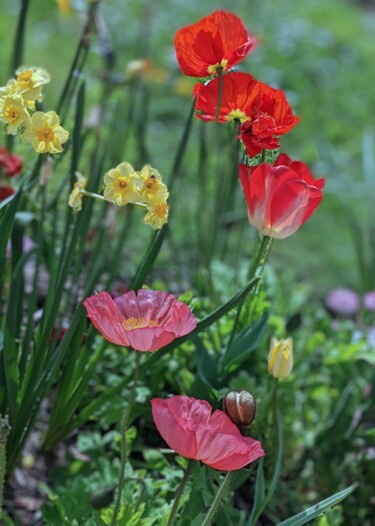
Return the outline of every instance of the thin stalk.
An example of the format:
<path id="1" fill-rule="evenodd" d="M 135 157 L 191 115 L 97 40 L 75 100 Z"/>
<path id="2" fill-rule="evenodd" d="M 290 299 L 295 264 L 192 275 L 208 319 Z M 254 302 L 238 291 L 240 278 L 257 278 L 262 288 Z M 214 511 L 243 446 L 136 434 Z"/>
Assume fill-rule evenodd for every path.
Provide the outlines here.
<path id="1" fill-rule="evenodd" d="M 3 491 L 3 487 L 6 471 L 6 443 L 10 428 L 9 423 L 7 418 L 0 417 L 0 518 L 1 520 L 2 512 Z"/>
<path id="2" fill-rule="evenodd" d="M 268 490 L 264 500 L 258 509 L 252 512 L 249 521 L 246 526 L 254 526 L 271 499 L 277 487 L 280 476 L 283 453 L 283 442 L 282 421 L 281 414 L 278 408 L 278 378 L 275 378 L 273 398 L 273 412 L 274 428 L 276 429 L 277 439 L 277 454 L 275 467 L 272 479 Z"/>
<path id="3" fill-rule="evenodd" d="M 267 236 L 263 236 L 260 244 L 255 258 L 249 270 L 248 275 L 248 279 L 256 278 L 260 278 L 266 261 L 272 244 L 272 238 Z M 238 306 L 236 315 L 232 330 L 228 344 L 228 350 L 229 350 L 233 342 L 240 318 L 243 306 L 243 302 Z"/>
<path id="4" fill-rule="evenodd" d="M 205 518 L 201 526 L 210 526 L 214 518 L 223 499 L 227 494 L 229 490 L 230 486 L 236 475 L 237 471 L 228 472 L 223 481 Z"/>
<path id="5" fill-rule="evenodd" d="M 138 380 L 140 364 L 140 353 L 136 351 L 136 365 L 134 373 L 132 387 L 129 396 L 129 402 L 122 415 L 121 428 L 121 459 L 119 479 L 117 495 L 113 514 L 110 526 L 115 526 L 117 523 L 117 519 L 120 509 L 125 480 L 125 471 L 127 459 L 127 453 L 126 434 L 129 423 L 131 412 L 134 404 L 136 392 L 136 385 Z"/>
<path id="6" fill-rule="evenodd" d="M 27 13 L 29 5 L 29 0 L 22 0 L 21 6 L 15 38 L 14 43 L 13 50 L 13 54 L 12 58 L 10 75 L 13 77 L 15 71 L 21 64 L 23 60 L 24 44 L 25 29 L 26 23 Z"/>
<path id="7" fill-rule="evenodd" d="M 174 501 L 171 513 L 168 520 L 167 526 L 172 526 L 174 525 L 179 506 L 182 495 L 191 473 L 192 469 L 194 465 L 194 460 L 190 459 L 189 461 L 183 477 L 177 489 L 176 495 Z"/>

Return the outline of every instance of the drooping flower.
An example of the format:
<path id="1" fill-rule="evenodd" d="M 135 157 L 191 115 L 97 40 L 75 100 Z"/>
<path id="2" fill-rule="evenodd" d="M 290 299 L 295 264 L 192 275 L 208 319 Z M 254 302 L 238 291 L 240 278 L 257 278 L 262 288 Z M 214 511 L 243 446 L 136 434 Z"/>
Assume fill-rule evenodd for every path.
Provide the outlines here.
<path id="1" fill-rule="evenodd" d="M 38 67 L 34 67 L 22 66 L 16 70 L 16 81 L 17 91 L 22 95 L 24 99 L 31 100 L 40 100 L 40 98 L 43 86 L 50 81 L 50 76 L 47 71 Z"/>
<path id="2" fill-rule="evenodd" d="M 85 188 L 87 183 L 87 179 L 80 172 L 76 172 L 75 175 L 77 180 L 74 184 L 73 189 L 70 194 L 68 203 L 70 207 L 80 212 L 82 208 L 82 202 L 83 196 L 82 192 Z"/>
<path id="3" fill-rule="evenodd" d="M 4 186 L 0 186 L 0 202 L 15 194 L 15 191 L 11 186 L 7 185 L 2 185 Z"/>
<path id="4" fill-rule="evenodd" d="M 256 39 L 248 34 L 240 18 L 233 14 L 225 11 L 217 11 L 195 23 L 177 31 L 174 42 L 179 66 L 185 75 L 196 77 L 204 77 L 214 74 L 220 69 L 225 71 L 230 69 L 241 61 L 256 48 Z"/>
<path id="5" fill-rule="evenodd" d="M 222 78 L 222 94 L 219 117 L 219 122 L 227 122 L 237 120 L 242 123 L 251 119 L 252 111 L 252 105 L 258 94 L 259 90 L 259 82 L 253 77 L 245 73 L 237 72 L 233 72 L 226 75 Z M 196 105 L 196 116 L 203 120 L 215 120 L 219 96 L 219 87 L 220 79 L 216 77 L 205 85 L 199 84 L 194 92 L 197 96 Z"/>
<path id="6" fill-rule="evenodd" d="M 34 112 L 26 129 L 22 136 L 27 142 L 31 144 L 37 153 L 47 153 L 54 154 L 62 152 L 62 146 L 68 139 L 70 133 L 60 125 L 60 120 L 57 114 L 53 110 L 46 113 L 40 112 Z"/>
<path id="7" fill-rule="evenodd" d="M 279 239 L 285 238 L 296 232 L 303 223 L 308 220 L 322 200 L 322 189 L 324 185 L 324 179 L 315 180 L 305 163 L 298 161 L 292 161 L 286 154 L 281 154 L 276 161 L 274 166 L 264 163 L 252 168 L 241 163 L 239 170 L 240 178 L 247 203 L 250 222 L 264 235 Z"/>
<path id="8" fill-rule="evenodd" d="M 289 376 L 293 368 L 293 343 L 292 338 L 283 339 L 279 340 L 273 336 L 271 339 L 269 355 L 268 360 L 268 372 L 276 378 L 283 378 Z"/>
<path id="9" fill-rule="evenodd" d="M 251 118 L 240 126 L 240 137 L 245 146 L 247 154 L 252 157 L 258 154 L 264 149 L 273 149 L 279 147 L 279 137 L 287 133 L 299 122 L 299 118 L 295 117 L 283 91 L 275 89 L 263 83 L 259 83 L 259 93 L 254 102 L 251 108 Z"/>
<path id="10" fill-rule="evenodd" d="M 196 320 L 188 307 L 173 296 L 165 292 L 141 289 L 136 295 L 134 291 L 129 291 L 123 295 L 113 299 L 108 292 L 102 292 L 87 298 L 84 302 L 88 317 L 107 340 L 115 344 L 127 347 L 143 352 L 155 351 L 167 345 L 177 338 L 185 335 L 194 330 L 196 326 Z"/>
<path id="11" fill-rule="evenodd" d="M 156 398 L 151 401 L 153 419 L 159 432 L 170 448 L 185 457 L 198 460 L 216 470 L 227 471 L 237 470 L 265 455 L 260 442 L 251 438 L 242 436 L 238 428 L 223 411 L 216 410 L 212 413 L 212 408 L 207 401 L 201 400 L 186 396 L 174 396 L 165 400 Z"/>
<path id="12" fill-rule="evenodd" d="M 7 133 L 12 135 L 16 135 L 20 125 L 28 125 L 30 118 L 21 95 L 14 94 L 0 99 L 0 121 L 7 124 Z"/>
<path id="13" fill-rule="evenodd" d="M 1 172 L 5 172 L 5 174 L 11 177 L 15 176 L 20 174 L 22 169 L 23 161 L 22 157 L 14 154 L 9 153 L 5 147 L 0 147 L 0 176 Z"/>
<path id="14" fill-rule="evenodd" d="M 120 164 L 115 168 L 108 171 L 104 176 L 105 187 L 104 192 L 104 197 L 106 200 L 114 202 L 116 205 L 121 206 L 131 203 L 135 203 L 141 201 L 140 192 L 143 182 L 143 181 L 139 174 L 133 168 L 129 163 L 125 162 Z"/>

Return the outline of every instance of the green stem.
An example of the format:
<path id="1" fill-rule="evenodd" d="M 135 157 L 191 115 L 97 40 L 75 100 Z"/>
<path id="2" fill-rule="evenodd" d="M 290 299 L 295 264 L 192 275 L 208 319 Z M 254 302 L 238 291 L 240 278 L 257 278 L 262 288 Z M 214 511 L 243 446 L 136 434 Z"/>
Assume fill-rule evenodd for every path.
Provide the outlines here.
<path id="1" fill-rule="evenodd" d="M 272 238 L 267 236 L 263 236 L 260 244 L 255 258 L 249 270 L 248 277 L 249 280 L 253 278 L 260 278 L 266 261 L 272 244 Z M 232 330 L 228 344 L 228 352 L 233 342 L 236 333 L 242 310 L 243 306 L 243 301 L 238 306 L 236 315 Z"/>
<path id="2" fill-rule="evenodd" d="M 0 520 L 2 515 L 3 487 L 5 477 L 6 469 L 6 444 L 7 438 L 10 428 L 9 423 L 7 418 L 0 418 Z"/>
<path id="3" fill-rule="evenodd" d="M 175 520 L 178 510 L 181 497 L 185 488 L 187 482 L 190 476 L 192 469 L 194 465 L 194 460 L 190 459 L 189 461 L 183 477 L 178 487 L 174 501 L 171 513 L 168 520 L 167 526 L 174 526 Z"/>
<path id="4" fill-rule="evenodd" d="M 24 42 L 25 29 L 27 13 L 29 5 L 29 0 L 22 0 L 21 6 L 15 38 L 14 43 L 10 75 L 13 76 L 18 67 L 20 66 L 23 60 Z"/>
<path id="5" fill-rule="evenodd" d="M 140 353 L 136 351 L 136 365 L 133 377 L 133 381 L 129 396 L 129 402 L 126 408 L 124 409 L 121 422 L 121 458 L 119 480 L 116 501 L 110 526 L 115 526 L 117 522 L 117 519 L 120 509 L 125 480 L 125 472 L 127 456 L 126 434 L 129 423 L 131 412 L 134 404 L 136 392 L 136 385 L 138 380 L 140 364 Z"/>
<path id="6" fill-rule="evenodd" d="M 278 408 L 278 378 L 275 377 L 273 403 L 273 413 L 274 425 L 277 435 L 277 454 L 275 467 L 272 479 L 267 493 L 263 502 L 258 509 L 254 510 L 251 515 L 247 526 L 254 526 L 271 499 L 277 487 L 280 476 L 283 453 L 283 442 L 282 421 L 281 414 Z"/>
<path id="7" fill-rule="evenodd" d="M 213 502 L 201 526 L 210 526 L 214 518 L 223 499 L 226 495 L 234 478 L 238 471 L 229 471 L 225 477 L 220 487 L 218 492 L 215 497 Z"/>

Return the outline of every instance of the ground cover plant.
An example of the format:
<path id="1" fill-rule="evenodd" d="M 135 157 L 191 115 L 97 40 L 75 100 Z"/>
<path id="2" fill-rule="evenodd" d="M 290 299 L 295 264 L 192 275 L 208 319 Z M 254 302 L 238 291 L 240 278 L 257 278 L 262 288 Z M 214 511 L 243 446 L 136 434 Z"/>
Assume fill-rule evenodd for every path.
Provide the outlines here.
<path id="1" fill-rule="evenodd" d="M 374 258 L 372 213 L 349 214 L 345 228 L 354 239 L 351 255 L 347 281 L 335 282 L 335 267 L 318 278 L 325 250 L 309 260 L 327 226 L 315 218 L 322 212 L 327 221 L 340 207 L 335 177 L 344 160 L 357 158 L 351 135 L 334 122 L 319 139 L 309 96 L 324 87 L 327 49 L 335 46 L 324 31 L 317 36 L 322 56 L 310 60 L 312 83 L 299 73 L 298 62 L 309 47 L 308 27 L 301 25 L 306 47 L 288 54 L 298 31 L 279 39 L 285 55 L 274 70 L 272 52 L 264 61 L 267 30 L 281 38 L 283 25 L 276 29 L 271 4 L 251 7 L 264 13 L 257 26 L 248 12 L 241 17 L 229 6 L 191 13 L 178 27 L 166 9 L 160 47 L 151 46 L 152 4 L 119 6 L 114 2 L 56 2 L 52 16 L 66 27 L 80 29 L 68 58 L 59 46 L 57 75 L 52 74 L 54 59 L 32 49 L 32 26 L 40 15 L 35 1 L 22 0 L 13 19 L 14 43 L 8 44 L 9 68 L 3 69 L 0 93 L 1 148 L 0 153 L 0 467 L 1 509 L 3 524 L 142 525 L 300 525 L 372 524 L 374 465 Z M 372 131 L 363 132 L 365 180 L 357 182 L 361 197 L 373 189 Z M 157 67 L 163 38 L 173 50 L 174 67 Z M 320 154 L 331 142 L 347 145 L 344 153 L 337 147 L 336 164 Z M 117 33 L 120 15 L 134 21 L 141 35 L 129 24 L 129 34 Z M 369 49 L 359 47 L 343 57 L 353 64 L 359 55 L 364 63 Z M 345 116 L 366 123 L 367 113 L 355 105 Z M 328 279 L 332 289 L 323 304 L 310 289 L 324 290 Z M 291 16 L 296 5 L 285 3 L 285 17 Z M 338 110 L 349 105 L 345 99 L 336 97 Z M 318 13 L 309 1 L 311 21 Z M 359 269 L 357 283 L 353 277 L 353 266 Z M 120 56 L 124 41 L 126 62 Z M 337 78 L 344 73 L 332 66 Z"/>

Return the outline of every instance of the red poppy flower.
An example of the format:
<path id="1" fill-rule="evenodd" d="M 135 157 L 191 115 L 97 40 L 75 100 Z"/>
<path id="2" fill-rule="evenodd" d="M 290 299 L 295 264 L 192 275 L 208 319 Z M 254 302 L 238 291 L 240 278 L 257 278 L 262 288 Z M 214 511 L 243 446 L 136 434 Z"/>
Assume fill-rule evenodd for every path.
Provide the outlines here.
<path id="1" fill-rule="evenodd" d="M 176 338 L 189 333 L 196 328 L 196 320 L 188 307 L 173 296 L 165 292 L 149 290 L 139 290 L 136 296 L 135 291 L 130 291 L 121 296 L 113 299 L 108 292 L 102 292 L 88 298 L 83 302 L 88 316 L 96 327 L 108 341 L 118 345 L 129 347 L 142 352 L 155 351 L 167 345 Z"/>
<path id="2" fill-rule="evenodd" d="M 216 410 L 211 414 L 212 408 L 207 401 L 201 400 L 186 396 L 174 396 L 165 400 L 156 398 L 151 401 L 153 419 L 159 432 L 170 448 L 185 457 L 198 460 L 217 470 L 230 471 L 239 469 L 265 455 L 260 442 L 242 435 L 237 427 L 223 411 Z"/>
<path id="3" fill-rule="evenodd" d="M 14 194 L 15 194 L 15 190 L 9 186 L 0 186 L 0 202 L 4 200 Z"/>
<path id="4" fill-rule="evenodd" d="M 300 121 L 300 117 L 295 117 L 283 91 L 275 89 L 265 84 L 259 82 L 259 93 L 251 108 L 251 119 L 245 122 L 240 128 L 240 137 L 244 144 L 248 155 L 252 157 L 258 154 L 264 149 L 273 149 L 279 147 L 279 136 L 286 134 Z"/>
<path id="5" fill-rule="evenodd" d="M 322 189 L 324 185 L 324 179 L 315 180 L 305 163 L 298 161 L 292 161 L 286 154 L 280 154 L 274 166 L 264 163 L 259 165 L 254 168 L 241 164 L 239 168 L 239 172 L 248 207 L 250 222 L 264 235 L 280 239 L 287 237 L 297 231 L 300 226 L 307 220 L 320 204 L 322 197 Z"/>
<path id="6" fill-rule="evenodd" d="M 5 169 L 5 173 L 10 176 L 14 176 L 19 174 L 21 172 L 22 168 L 23 161 L 21 157 L 14 154 L 9 153 L 6 148 L 2 147 L 0 150 L 0 167 L 3 167 Z"/>
<path id="7" fill-rule="evenodd" d="M 236 119 L 242 123 L 248 121 L 251 117 L 252 105 L 259 92 L 259 82 L 250 75 L 245 73 L 237 72 L 233 72 L 226 75 L 222 78 L 223 87 L 221 105 L 219 117 L 219 122 L 225 122 L 232 121 Z M 195 88 L 194 93 L 197 97 L 196 103 L 197 117 L 206 120 L 215 120 L 219 96 L 219 85 L 220 79 L 217 77 L 204 85 L 200 84 Z"/>
<path id="8" fill-rule="evenodd" d="M 251 52 L 255 49 L 257 41 L 254 37 L 249 36 L 240 18 L 233 14 L 223 11 L 216 11 L 195 24 L 179 29 L 176 34 L 175 39 L 176 56 L 181 69 L 185 75 L 196 77 L 205 77 L 216 73 L 219 69 L 228 70 L 241 61 Z"/>

